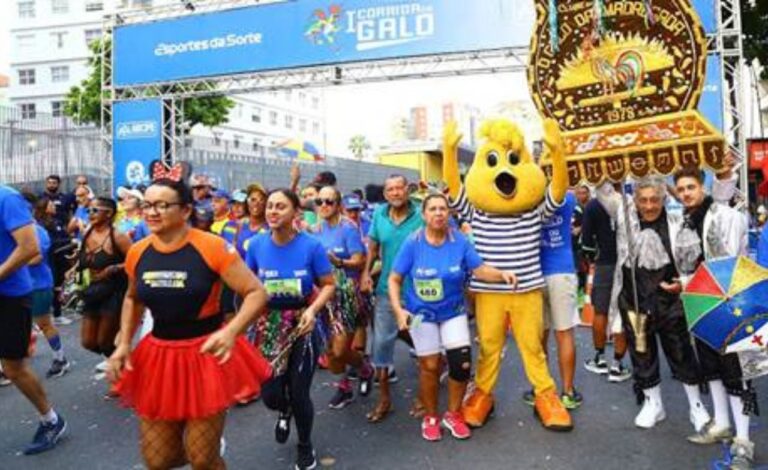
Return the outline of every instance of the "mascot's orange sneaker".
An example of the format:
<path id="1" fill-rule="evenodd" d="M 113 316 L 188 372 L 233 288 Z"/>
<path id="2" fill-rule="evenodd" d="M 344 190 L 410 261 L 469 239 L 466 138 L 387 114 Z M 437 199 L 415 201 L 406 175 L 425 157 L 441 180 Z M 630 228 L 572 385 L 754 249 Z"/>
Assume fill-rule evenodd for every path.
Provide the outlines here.
<path id="1" fill-rule="evenodd" d="M 550 390 L 536 395 L 534 405 L 534 413 L 540 420 L 542 424 L 546 429 L 554 431 L 571 431 L 573 428 L 572 420 L 568 412 L 556 394 L 554 390 Z"/>
<path id="2" fill-rule="evenodd" d="M 493 412 L 494 404 L 494 399 L 492 395 L 488 394 L 477 388 L 473 392 L 464 402 L 462 406 L 461 412 L 467 425 L 475 428 L 482 427 L 486 422 L 489 415 Z"/>

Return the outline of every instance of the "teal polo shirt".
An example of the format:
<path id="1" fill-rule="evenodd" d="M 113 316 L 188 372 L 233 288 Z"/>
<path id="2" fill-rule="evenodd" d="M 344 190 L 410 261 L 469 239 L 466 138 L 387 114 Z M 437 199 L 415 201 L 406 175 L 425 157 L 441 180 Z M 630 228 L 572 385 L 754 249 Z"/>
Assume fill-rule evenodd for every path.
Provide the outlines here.
<path id="1" fill-rule="evenodd" d="M 382 270 L 377 286 L 376 293 L 380 295 L 388 295 L 388 277 L 391 271 L 395 258 L 404 242 L 410 235 L 423 226 L 423 222 L 418 205 L 410 200 L 408 204 L 409 212 L 405 219 L 398 224 L 394 223 L 389 214 L 390 204 L 379 206 L 374 212 L 368 236 L 380 246 Z"/>

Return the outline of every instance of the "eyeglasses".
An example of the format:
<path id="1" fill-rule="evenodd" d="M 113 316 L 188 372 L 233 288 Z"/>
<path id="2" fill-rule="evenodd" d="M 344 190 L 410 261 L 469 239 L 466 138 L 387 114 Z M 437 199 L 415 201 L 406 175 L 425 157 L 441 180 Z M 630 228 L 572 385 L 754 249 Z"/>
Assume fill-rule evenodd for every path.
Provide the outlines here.
<path id="1" fill-rule="evenodd" d="M 185 203 L 177 202 L 157 201 L 153 202 L 145 201 L 140 206 L 141 210 L 147 212 L 153 209 L 158 213 L 161 214 L 165 213 L 172 206 L 183 206 Z"/>
<path id="2" fill-rule="evenodd" d="M 334 206 L 337 202 L 337 201 L 333 199 L 329 199 L 317 198 L 314 201 L 317 206 L 327 205 L 328 206 Z"/>
<path id="3" fill-rule="evenodd" d="M 209 186 L 205 185 L 198 185 L 190 187 L 192 188 L 190 189 L 194 190 L 200 190 L 209 188 Z"/>

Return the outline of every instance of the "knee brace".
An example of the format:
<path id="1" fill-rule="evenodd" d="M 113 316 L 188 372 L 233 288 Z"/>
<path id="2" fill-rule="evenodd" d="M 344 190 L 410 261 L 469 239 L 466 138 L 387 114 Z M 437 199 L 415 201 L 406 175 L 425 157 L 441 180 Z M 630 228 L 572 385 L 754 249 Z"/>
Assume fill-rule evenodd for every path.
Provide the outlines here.
<path id="1" fill-rule="evenodd" d="M 458 382 L 465 382 L 469 380 L 471 368 L 471 350 L 469 346 L 447 350 L 446 354 L 449 370 L 449 377 Z"/>

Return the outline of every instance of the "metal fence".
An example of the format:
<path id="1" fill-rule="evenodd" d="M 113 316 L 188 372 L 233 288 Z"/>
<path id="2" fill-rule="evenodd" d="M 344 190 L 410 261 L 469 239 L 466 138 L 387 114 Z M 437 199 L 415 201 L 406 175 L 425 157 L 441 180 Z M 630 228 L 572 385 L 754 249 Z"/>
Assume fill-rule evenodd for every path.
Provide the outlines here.
<path id="1" fill-rule="evenodd" d="M 108 186 L 110 176 L 108 162 L 103 154 L 99 129 L 94 126 L 85 126 L 75 125 L 71 119 L 42 113 L 27 114 L 16 108 L 8 107 L 0 107 L 0 183 L 40 190 L 46 177 L 51 174 L 61 175 L 64 189 L 70 189 L 76 176 L 80 174 L 88 175 L 90 184 L 98 191 L 104 191 Z"/>
<path id="2" fill-rule="evenodd" d="M 62 178 L 62 190 L 67 191 L 72 189 L 77 175 L 87 175 L 90 184 L 97 193 L 105 193 L 111 186 L 111 167 L 108 156 L 104 155 L 98 126 L 78 126 L 70 119 L 37 112 L 35 116 L 23 115 L 20 109 L 0 106 L 0 183 L 37 191 L 42 190 L 47 175 L 56 174 Z M 188 135 L 177 155 L 177 159 L 191 161 L 194 172 L 211 176 L 217 186 L 228 189 L 243 188 L 252 182 L 259 182 L 268 187 L 286 186 L 289 182 L 289 169 L 293 161 L 273 148 L 248 146 L 243 143 Z M 333 171 L 337 177 L 340 188 L 344 191 L 362 187 L 369 183 L 382 183 L 385 177 L 398 172 L 415 181 L 419 177 L 416 171 L 345 159 L 328 157 L 322 162 L 300 162 L 303 176 L 302 182 L 307 183 L 320 171 Z"/>

